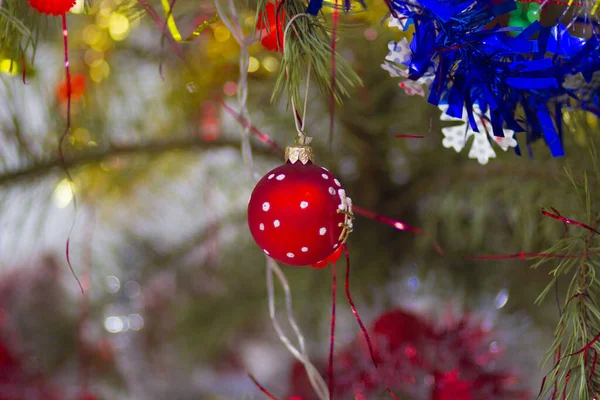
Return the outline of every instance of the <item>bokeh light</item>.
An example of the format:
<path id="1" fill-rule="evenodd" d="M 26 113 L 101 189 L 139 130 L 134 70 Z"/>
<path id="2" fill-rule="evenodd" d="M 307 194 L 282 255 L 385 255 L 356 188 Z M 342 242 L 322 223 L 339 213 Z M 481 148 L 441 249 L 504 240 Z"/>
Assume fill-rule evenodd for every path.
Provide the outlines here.
<path id="1" fill-rule="evenodd" d="M 18 73 L 18 69 L 17 62 L 11 59 L 4 59 L 0 61 L 0 72 L 9 75 L 15 75 Z"/>
<path id="2" fill-rule="evenodd" d="M 65 178 L 60 181 L 56 187 L 53 193 L 52 197 L 54 205 L 58 208 L 64 208 L 68 206 L 71 202 L 73 198 L 73 190 L 70 182 Z"/>
<path id="3" fill-rule="evenodd" d="M 114 12 L 110 15 L 109 22 L 109 32 L 112 39 L 116 41 L 120 41 L 125 39 L 129 35 L 130 27 L 129 21 L 127 17 L 119 13 Z"/>
<path id="4" fill-rule="evenodd" d="M 259 69 L 260 65 L 260 63 L 257 58 L 253 57 L 249 57 L 248 72 L 252 73 L 255 72 Z"/>

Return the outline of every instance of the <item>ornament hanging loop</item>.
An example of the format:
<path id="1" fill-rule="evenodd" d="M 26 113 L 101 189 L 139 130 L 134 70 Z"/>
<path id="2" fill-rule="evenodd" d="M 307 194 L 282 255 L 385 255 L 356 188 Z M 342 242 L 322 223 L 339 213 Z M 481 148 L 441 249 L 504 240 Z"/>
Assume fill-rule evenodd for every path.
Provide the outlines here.
<path id="1" fill-rule="evenodd" d="M 293 96 L 290 97 L 295 124 L 298 135 L 296 143 L 301 146 L 308 146 L 313 139 L 305 134 L 304 129 L 306 117 L 308 95 L 310 84 L 311 65 L 309 62 L 307 71 L 306 80 L 305 96 L 302 115 L 301 118 L 296 107 Z M 286 58 L 286 43 L 288 32 L 296 19 L 303 17 L 311 18 L 311 15 L 304 13 L 300 13 L 293 16 L 287 24 L 283 36 L 283 57 Z M 288 159 L 286 150 L 286 152 L 286 162 Z"/>

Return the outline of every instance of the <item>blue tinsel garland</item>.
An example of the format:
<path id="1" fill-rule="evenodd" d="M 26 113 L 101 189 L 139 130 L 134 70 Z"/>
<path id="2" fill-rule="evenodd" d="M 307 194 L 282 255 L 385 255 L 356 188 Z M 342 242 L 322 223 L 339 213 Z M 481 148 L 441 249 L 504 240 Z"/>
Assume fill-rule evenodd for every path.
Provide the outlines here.
<path id="1" fill-rule="evenodd" d="M 414 25 L 414 33 L 410 46 L 413 55 L 405 63 L 411 79 L 416 80 L 433 68 L 436 75 L 430 89 L 429 102 L 436 105 L 448 104 L 448 115 L 462 118 L 463 108 L 467 110 L 469 122 L 474 131 L 479 131 L 472 108 L 476 103 L 483 112 L 489 110 L 494 135 L 503 137 L 503 127 L 527 133 L 527 144 L 543 137 L 553 156 L 563 156 L 561 115 L 563 108 L 575 105 L 600 116 L 600 89 L 594 86 L 583 98 L 576 88 L 566 88 L 563 84 L 569 76 L 581 73 L 588 83 L 595 71 L 600 71 L 600 44 L 595 32 L 589 39 L 572 36 L 561 23 L 547 28 L 536 22 L 524 29 L 516 28 L 488 27 L 494 19 L 515 9 L 517 4 L 512 0 L 496 1 L 488 0 L 463 2 L 459 1 L 422 0 L 416 3 L 399 0 L 390 0 L 389 4 L 394 18 L 405 19 L 404 28 Z M 516 37 L 508 36 L 507 31 L 516 29 L 520 31 Z"/>

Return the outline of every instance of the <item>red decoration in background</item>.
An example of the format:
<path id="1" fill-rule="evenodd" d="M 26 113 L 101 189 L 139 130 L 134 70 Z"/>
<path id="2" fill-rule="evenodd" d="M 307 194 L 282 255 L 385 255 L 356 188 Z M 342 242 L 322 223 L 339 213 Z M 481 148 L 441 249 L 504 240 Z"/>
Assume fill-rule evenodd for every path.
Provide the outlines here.
<path id="1" fill-rule="evenodd" d="M 35 378 L 30 376 L 24 372 L 21 366 L 21 361 L 17 357 L 0 337 L 0 400 L 25 400 L 34 398 L 40 400 L 57 400 L 59 397 L 52 391 L 47 386 L 40 378 Z"/>
<path id="2" fill-rule="evenodd" d="M 219 118 L 219 110 L 218 110 L 215 102 L 211 101 L 205 101 L 202 105 L 201 112 L 202 110 L 201 123 L 201 131 L 200 133 L 203 140 L 209 142 L 215 141 L 219 137 L 220 133 Z"/>
<path id="3" fill-rule="evenodd" d="M 261 12 L 259 15 L 258 22 L 256 28 L 261 31 L 260 34 L 262 45 L 266 48 L 273 51 L 279 51 L 283 52 L 284 36 L 283 22 L 285 19 L 285 13 L 283 9 L 279 10 L 279 15 L 276 15 L 276 8 L 279 7 L 272 3 L 268 3 L 266 6 L 266 16 Z M 265 19 L 267 20 L 265 24 Z"/>
<path id="4" fill-rule="evenodd" d="M 75 4 L 77 0 L 28 0 L 32 8 L 43 14 L 56 16 L 66 14 Z"/>
<path id="5" fill-rule="evenodd" d="M 410 359 L 411 353 L 410 348 L 415 346 L 419 341 L 435 339 L 437 336 L 431 326 L 419 318 L 400 309 L 398 309 L 383 314 L 375 321 L 371 329 L 373 336 L 380 339 L 375 342 L 375 353 L 379 363 L 385 361 L 386 355 L 397 353 L 405 347 L 408 349 L 406 352 Z"/>
<path id="6" fill-rule="evenodd" d="M 295 266 L 313 265 L 326 259 L 342 245 L 341 235 L 343 230 L 342 225 L 345 221 L 345 215 L 337 210 L 346 208 L 346 196 L 340 182 L 325 169 L 311 163 L 303 164 L 298 160 L 296 163 L 289 162 L 272 170 L 263 177 L 256 186 L 251 196 L 248 207 L 248 223 L 253 238 L 265 254 L 282 263 Z M 320 263 L 318 267 L 324 267 Z"/>
<path id="7" fill-rule="evenodd" d="M 492 340 L 492 332 L 485 331 L 471 315 L 465 315 L 462 319 L 450 322 L 441 329 L 437 329 L 429 321 L 399 308 L 381 315 L 369 328 L 378 365 L 379 373 L 373 370 L 365 341 L 361 336 L 336 355 L 336 379 L 335 392 L 338 398 L 373 398 L 386 389 L 386 385 L 398 391 L 401 398 L 436 400 L 486 400 L 492 397 L 498 400 L 517 400 L 532 399 L 531 394 L 519 388 L 519 378 L 507 370 L 494 370 L 491 362 L 502 357 L 503 352 L 497 348 L 490 350 L 489 345 Z M 291 394 L 288 399 L 316 400 L 303 367 L 300 363 L 294 363 L 291 373 Z M 425 375 L 430 377 L 431 385 L 419 385 L 415 379 L 420 376 L 420 383 Z M 323 373 L 323 363 L 316 362 L 316 366 Z"/>
<path id="8" fill-rule="evenodd" d="M 472 385 L 470 382 L 464 381 L 459 378 L 459 371 L 451 371 L 451 372 L 437 376 L 436 375 L 434 388 L 432 393 L 431 400 L 473 400 L 472 391 Z"/>
<path id="9" fill-rule="evenodd" d="M 83 75 L 77 74 L 72 76 L 71 81 L 71 100 L 76 101 L 80 99 L 85 93 L 86 88 L 85 79 Z M 57 88 L 57 96 L 60 102 L 63 103 L 67 102 L 69 98 L 68 95 L 68 87 L 66 79 L 62 80 Z"/>

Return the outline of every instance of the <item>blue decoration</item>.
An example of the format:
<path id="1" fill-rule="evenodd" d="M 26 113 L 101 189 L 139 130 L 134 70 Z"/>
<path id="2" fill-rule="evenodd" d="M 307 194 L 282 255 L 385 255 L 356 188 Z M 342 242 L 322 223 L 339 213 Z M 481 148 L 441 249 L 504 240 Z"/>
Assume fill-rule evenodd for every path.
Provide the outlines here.
<path id="1" fill-rule="evenodd" d="M 324 0 L 309 0 L 306 12 L 307 13 L 314 16 L 317 16 L 319 12 L 320 12 L 324 5 Z M 343 0 L 343 8 L 345 12 L 349 12 L 351 9 L 351 0 Z M 366 5 L 364 0 L 358 0 L 359 4 L 366 10 Z M 330 5 L 333 7 L 334 5 Z"/>
<path id="2" fill-rule="evenodd" d="M 403 0 L 390 0 L 389 5 L 393 16 L 404 18 L 404 30 L 413 25 L 414 33 L 410 46 L 412 54 L 403 64 L 408 68 L 409 79 L 418 80 L 432 67 L 436 75 L 431 85 L 428 101 L 434 105 L 447 104 L 447 115 L 462 119 L 463 108 L 466 110 L 470 127 L 477 132 L 477 122 L 472 112 L 475 106 L 484 113 L 488 111 L 494 136 L 503 137 L 503 127 L 519 132 L 526 132 L 527 144 L 539 139 L 545 140 L 553 157 L 563 156 L 561 112 L 563 108 L 577 106 L 600 116 L 600 86 L 596 85 L 582 95 L 581 90 L 563 85 L 568 77 L 581 73 L 586 83 L 591 82 L 594 73 L 600 71 L 600 42 L 595 34 L 586 39 L 571 35 L 565 26 L 559 23 L 552 27 L 544 27 L 537 20 L 525 28 L 489 26 L 496 17 L 513 12 L 517 7 L 515 0 L 468 0 L 421 0 L 417 3 Z M 588 21 L 591 28 L 600 32 L 597 25 Z"/>

